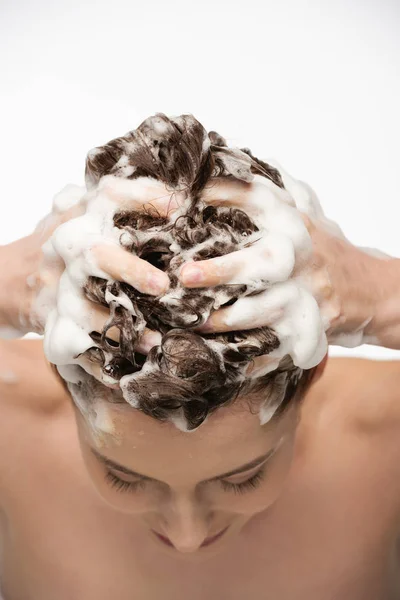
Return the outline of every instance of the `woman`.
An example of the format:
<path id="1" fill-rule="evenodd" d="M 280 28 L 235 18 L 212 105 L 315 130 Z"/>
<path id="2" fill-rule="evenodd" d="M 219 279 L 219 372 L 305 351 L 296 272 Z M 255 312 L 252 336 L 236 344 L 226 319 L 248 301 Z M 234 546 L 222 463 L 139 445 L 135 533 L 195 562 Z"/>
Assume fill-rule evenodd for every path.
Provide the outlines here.
<path id="1" fill-rule="evenodd" d="M 46 352 L 66 382 L 65 391 L 43 357 L 39 341 L 2 342 L 2 418 L 0 476 L 3 540 L 3 591 L 5 599 L 90 598 L 230 598 L 318 598 L 398 598 L 396 542 L 400 502 L 398 475 L 398 364 L 339 360 L 326 367 L 324 329 L 331 339 L 374 340 L 396 346 L 396 288 L 390 277 L 399 268 L 396 260 L 381 260 L 352 247 L 323 217 L 305 189 L 280 171 L 245 152 L 227 148 L 219 135 L 209 134 L 190 116 L 170 120 L 161 115 L 143 123 L 136 131 L 88 155 L 87 170 L 89 196 L 65 213 L 53 215 L 52 227 L 67 219 L 46 248 L 44 264 L 39 266 L 39 234 L 1 250 L 8 267 L 4 272 L 3 325 L 21 328 L 20 315 L 40 329 L 46 319 Z M 314 254 L 292 199 L 309 200 L 309 216 L 303 216 L 313 243 Z M 259 201 L 262 184 L 263 201 L 276 219 L 266 227 Z M 56 297 L 51 289 L 66 264 Z M 26 280 L 36 265 L 36 279 Z"/>

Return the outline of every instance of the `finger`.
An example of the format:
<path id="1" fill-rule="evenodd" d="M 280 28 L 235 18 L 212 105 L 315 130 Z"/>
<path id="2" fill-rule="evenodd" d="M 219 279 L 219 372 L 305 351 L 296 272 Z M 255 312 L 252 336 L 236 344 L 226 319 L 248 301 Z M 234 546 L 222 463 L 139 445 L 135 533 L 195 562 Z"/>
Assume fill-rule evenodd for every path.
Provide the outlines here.
<path id="1" fill-rule="evenodd" d="M 92 303 L 91 302 L 88 311 L 90 326 L 90 331 L 94 331 L 100 333 L 103 331 L 104 327 L 110 316 L 110 311 L 106 308 L 102 306 L 97 306 Z M 160 332 L 145 328 L 142 335 L 134 349 L 141 353 L 147 354 L 153 346 L 160 345 L 162 337 Z M 119 342 L 120 338 L 120 330 L 116 327 L 111 327 L 107 332 L 107 337 L 116 342 Z"/>
<path id="2" fill-rule="evenodd" d="M 186 197 L 186 193 L 169 189 L 160 181 L 150 179 L 147 177 L 141 177 L 131 180 L 111 176 L 102 177 L 97 190 L 101 193 L 105 193 L 107 197 L 119 205 L 122 209 L 131 210 L 135 209 L 140 210 L 153 208 L 156 213 L 166 216 L 181 206 Z"/>
<path id="3" fill-rule="evenodd" d="M 162 271 L 153 266 L 149 262 L 129 253 L 119 246 L 109 245 L 100 245 L 92 248 L 91 253 L 99 269 L 117 281 L 122 281 L 127 283 L 139 291 L 146 294 L 157 295 L 163 294 L 169 288 L 169 277 Z"/>
<path id="4" fill-rule="evenodd" d="M 305 369 L 311 368 L 319 363 L 326 353 L 327 341 L 320 312 L 316 301 L 310 293 L 292 281 L 275 284 L 273 287 L 256 295 L 240 298 L 231 306 L 221 311 L 219 316 L 212 315 L 205 325 L 198 329 L 202 332 L 213 331 L 213 318 L 219 330 L 228 331 L 243 330 L 266 326 L 271 326 L 279 339 L 280 345 L 274 357 L 290 355 L 295 365 Z"/>
<path id="5" fill-rule="evenodd" d="M 229 331 L 254 329 L 260 327 L 271 326 L 284 315 L 284 311 L 279 300 L 269 303 L 268 307 L 261 297 L 263 293 L 257 295 L 240 298 L 231 306 L 219 310 L 212 313 L 207 322 L 195 330 L 203 333 L 220 332 L 220 333 Z"/>
<path id="6" fill-rule="evenodd" d="M 197 329 L 202 332 L 219 332 L 252 329 L 257 327 L 270 326 L 284 320 L 284 319 L 292 305 L 299 301 L 300 295 L 299 288 L 295 283 L 290 281 L 276 285 L 255 295 L 241 297 L 232 305 L 228 307 L 212 313 L 209 320 Z"/>
<path id="7" fill-rule="evenodd" d="M 232 181 L 224 178 L 216 178 L 211 180 L 202 193 L 201 197 L 203 201 L 211 205 L 215 205 L 241 206 L 245 205 L 252 190 L 252 183 L 245 182 L 240 180 L 236 180 Z"/>
<path id="8" fill-rule="evenodd" d="M 211 180 L 202 193 L 201 199 L 208 205 L 213 205 L 234 206 L 242 209 L 250 215 L 259 213 L 263 200 L 267 200 L 271 195 L 287 204 L 294 206 L 294 201 L 286 190 L 275 185 L 272 181 L 267 178 L 259 176 L 255 176 L 253 182 L 250 183 L 238 180 L 231 180 L 224 178 L 215 178 Z"/>
<path id="9" fill-rule="evenodd" d="M 113 381 L 104 373 L 102 364 L 98 362 L 91 360 L 87 355 L 83 354 L 76 361 L 84 370 L 109 387 L 118 387 L 119 383 Z M 139 353 L 147 355 L 154 346 L 160 345 L 162 337 L 160 333 L 146 328 L 143 333 L 139 342 L 135 346 L 134 350 Z M 107 331 L 107 337 L 119 343 L 120 334 L 119 329 L 114 327 Z M 99 328 L 98 332 L 102 332 L 102 328 Z"/>
<path id="10" fill-rule="evenodd" d="M 224 256 L 206 260 L 193 262 L 185 264 L 181 270 L 179 276 L 182 285 L 193 288 L 200 287 L 212 287 L 227 283 L 239 272 L 244 268 L 244 258 L 242 252 L 238 251 Z"/>
<path id="11" fill-rule="evenodd" d="M 262 238 L 249 247 L 217 258 L 189 263 L 183 266 L 180 273 L 180 279 L 182 284 L 187 287 L 211 287 L 226 284 L 242 284 L 250 285 L 261 281 L 271 283 L 287 280 L 292 273 L 295 263 L 295 251 L 291 239 L 279 233 L 270 232 L 263 234 Z"/>

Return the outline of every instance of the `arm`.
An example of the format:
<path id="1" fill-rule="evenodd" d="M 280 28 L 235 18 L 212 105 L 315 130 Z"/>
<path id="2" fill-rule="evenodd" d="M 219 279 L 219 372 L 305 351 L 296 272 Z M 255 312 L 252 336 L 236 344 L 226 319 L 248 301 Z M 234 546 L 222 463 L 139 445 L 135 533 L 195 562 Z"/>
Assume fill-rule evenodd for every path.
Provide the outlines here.
<path id="1" fill-rule="evenodd" d="M 395 258 L 385 261 L 380 261 L 375 263 L 375 277 L 372 285 L 378 287 L 378 296 L 375 313 L 367 332 L 377 341 L 370 341 L 384 347 L 396 349 L 400 349 L 400 259 Z"/>
<path id="2" fill-rule="evenodd" d="M 70 224 L 84 214 L 87 209 L 85 195 L 76 201 L 75 186 L 68 186 L 54 199 L 52 212 L 42 220 L 32 234 L 5 246 L 0 246 L 0 338 L 15 337 L 30 332 L 42 333 L 48 316 L 56 301 L 58 283 L 65 268 L 65 261 L 55 250 L 51 241 L 54 231 Z M 102 240 L 94 245 L 89 242 L 82 250 L 88 258 L 94 269 L 94 273 L 88 272 L 87 276 L 98 274 L 99 270 L 118 280 L 126 282 L 147 294 L 158 295 L 168 287 L 169 281 L 167 275 L 149 263 L 127 252 L 121 247 L 109 244 L 107 240 Z M 131 193 L 121 198 L 112 197 L 112 201 L 118 205 L 125 202 L 132 209 L 148 211 L 149 206 L 160 214 L 166 214 L 173 205 L 170 194 L 162 184 L 150 183 L 146 186 L 142 186 L 139 193 L 133 185 Z M 87 313 L 93 330 L 101 331 L 109 314 L 88 302 Z M 66 210 L 60 210 L 56 198 L 61 196 L 68 201 Z M 152 338 L 145 332 L 143 339 L 144 347 L 147 343 L 154 345 Z M 48 252 L 42 252 L 45 244 Z"/>
<path id="3" fill-rule="evenodd" d="M 29 285 L 30 278 L 38 270 L 41 256 L 40 243 L 33 234 L 10 244 L 0 247 L 0 338 L 17 337 L 19 332 L 29 331 L 31 327 L 27 326 L 33 290 Z"/>

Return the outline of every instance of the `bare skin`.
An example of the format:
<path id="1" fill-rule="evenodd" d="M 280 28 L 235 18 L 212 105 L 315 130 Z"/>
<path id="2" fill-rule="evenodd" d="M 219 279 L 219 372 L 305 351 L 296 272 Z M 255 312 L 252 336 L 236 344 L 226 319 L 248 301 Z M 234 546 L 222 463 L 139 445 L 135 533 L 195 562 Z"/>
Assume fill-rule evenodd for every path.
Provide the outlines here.
<path id="1" fill-rule="evenodd" d="M 293 463 L 281 493 L 273 505 L 250 519 L 238 535 L 227 538 L 220 550 L 209 548 L 210 553 L 199 560 L 193 555 L 172 551 L 153 537 L 136 516 L 107 505 L 92 486 L 82 455 L 72 402 L 44 359 L 40 342 L 21 340 L 1 343 L 0 396 L 2 413 L 0 437 L 0 477 L 2 560 L 1 565 L 4 600 L 77 600 L 108 600 L 113 597 L 123 600 L 172 600 L 187 598 L 194 600 L 277 600 L 392 600 L 400 597 L 397 545 L 400 522 L 400 484 L 399 471 L 400 443 L 399 363 L 341 359 L 330 359 L 322 378 L 313 385 L 303 402 L 301 419 L 297 429 Z M 214 464 L 205 464 L 201 477 L 208 477 L 214 469 Z M 228 457 L 223 457 L 215 469 L 218 474 Z M 149 472 L 155 467 L 149 462 L 139 466 Z M 249 493 L 246 506 L 253 501 L 255 491 Z M 249 417 L 242 427 L 253 427 Z M 107 445 L 100 448 L 103 454 L 110 451 Z"/>

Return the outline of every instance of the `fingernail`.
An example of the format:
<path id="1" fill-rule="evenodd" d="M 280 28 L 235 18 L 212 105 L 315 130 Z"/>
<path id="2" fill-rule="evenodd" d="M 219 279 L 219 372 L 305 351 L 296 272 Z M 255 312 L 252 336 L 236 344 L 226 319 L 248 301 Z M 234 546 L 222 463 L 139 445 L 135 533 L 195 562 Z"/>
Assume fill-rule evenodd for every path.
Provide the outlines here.
<path id="1" fill-rule="evenodd" d="M 147 282 L 149 288 L 155 295 L 159 295 L 164 293 L 168 289 L 169 285 L 169 279 L 167 275 L 163 273 L 157 274 L 152 273 L 149 277 Z"/>
<path id="2" fill-rule="evenodd" d="M 204 275 L 202 269 L 194 264 L 190 264 L 185 266 L 182 270 L 181 274 L 181 278 L 184 284 L 198 283 L 204 280 Z"/>

